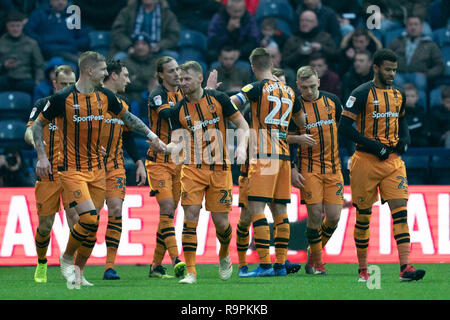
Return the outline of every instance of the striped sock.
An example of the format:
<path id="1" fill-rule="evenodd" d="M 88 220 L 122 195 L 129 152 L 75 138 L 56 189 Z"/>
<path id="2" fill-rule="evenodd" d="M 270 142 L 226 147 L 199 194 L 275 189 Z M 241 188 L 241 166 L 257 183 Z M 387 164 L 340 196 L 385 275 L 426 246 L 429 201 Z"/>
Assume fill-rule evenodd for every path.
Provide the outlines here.
<path id="1" fill-rule="evenodd" d="M 39 232 L 39 228 L 37 228 L 35 234 L 35 241 L 36 249 L 38 257 L 38 262 L 42 264 L 47 262 L 47 260 L 46 256 L 50 240 L 51 233 L 44 235 Z"/>
<path id="2" fill-rule="evenodd" d="M 243 266 L 247 265 L 246 256 L 247 251 L 249 246 L 249 226 L 244 224 L 239 220 L 236 231 L 236 242 L 238 254 L 239 264 L 239 269 Z"/>
<path id="3" fill-rule="evenodd" d="M 173 217 L 165 215 L 161 215 L 159 224 L 160 228 L 159 232 L 164 242 L 164 246 L 167 250 L 172 261 L 174 261 L 178 256 L 178 250 L 177 243 L 175 235 L 175 231 Z"/>
<path id="4" fill-rule="evenodd" d="M 285 264 L 290 236 L 290 227 L 288 217 L 286 213 L 281 215 L 274 215 L 274 241 L 276 258 L 275 262 L 281 264 Z"/>
<path id="5" fill-rule="evenodd" d="M 316 229 L 306 227 L 306 235 L 310 248 L 310 264 L 312 265 L 324 263 L 322 261 L 322 248 L 321 229 Z"/>
<path id="6" fill-rule="evenodd" d="M 410 263 L 409 259 L 410 253 L 410 238 L 409 229 L 407 221 L 407 208 L 403 206 L 392 210 L 393 226 L 393 234 L 396 241 L 400 264 L 401 266 Z"/>
<path id="7" fill-rule="evenodd" d="M 338 225 L 330 226 L 328 223 L 326 219 L 327 218 L 323 219 L 321 227 L 322 237 L 322 248 L 324 248 L 334 232 L 336 230 L 337 226 Z"/>
<path id="8" fill-rule="evenodd" d="M 257 214 L 252 217 L 253 228 L 254 232 L 254 239 L 256 248 L 259 258 L 259 263 L 262 265 L 270 265 L 271 261 L 269 249 L 270 243 L 270 231 L 268 223 L 264 213 L 260 213 L 262 214 Z"/>
<path id="9" fill-rule="evenodd" d="M 196 230 L 198 222 L 193 222 L 184 220 L 184 224 L 182 234 L 182 241 L 184 256 L 187 268 L 187 273 L 192 273 L 196 275 L 196 270 L 195 265 L 196 261 L 197 239 L 197 235 Z"/>
<path id="10" fill-rule="evenodd" d="M 230 223 L 223 233 L 216 231 L 216 236 L 220 243 L 219 255 L 219 259 L 223 259 L 227 257 L 229 254 L 229 245 L 231 240 L 232 234 L 232 229 Z"/>
<path id="11" fill-rule="evenodd" d="M 69 239 L 66 247 L 65 254 L 69 256 L 74 256 L 75 252 L 82 244 L 87 238 L 90 233 L 96 233 L 98 228 L 98 217 L 96 209 L 79 214 L 80 219 L 74 226 L 69 235 Z"/>
<path id="12" fill-rule="evenodd" d="M 369 226 L 371 215 L 371 208 L 362 210 L 358 209 L 356 211 L 356 220 L 354 232 L 354 239 L 357 252 L 358 261 L 359 265 L 359 269 L 367 269 L 367 258 L 369 239 L 370 234 L 369 230 Z"/>
<path id="13" fill-rule="evenodd" d="M 108 216 L 108 223 L 106 231 L 105 240 L 107 248 L 107 254 L 105 267 L 105 271 L 111 268 L 113 269 L 120 240 L 122 232 L 122 217 L 118 217 Z"/>
<path id="14" fill-rule="evenodd" d="M 156 243 L 154 251 L 153 260 L 153 266 L 156 266 L 161 265 L 163 259 L 166 251 L 166 246 L 161 234 L 161 221 L 160 221 L 156 235 Z"/>
<path id="15" fill-rule="evenodd" d="M 73 259 L 75 260 L 74 264 L 80 268 L 82 270 L 83 270 L 92 252 L 96 242 L 96 233 L 90 233 L 87 238 L 83 242 L 76 252 L 76 257 Z"/>

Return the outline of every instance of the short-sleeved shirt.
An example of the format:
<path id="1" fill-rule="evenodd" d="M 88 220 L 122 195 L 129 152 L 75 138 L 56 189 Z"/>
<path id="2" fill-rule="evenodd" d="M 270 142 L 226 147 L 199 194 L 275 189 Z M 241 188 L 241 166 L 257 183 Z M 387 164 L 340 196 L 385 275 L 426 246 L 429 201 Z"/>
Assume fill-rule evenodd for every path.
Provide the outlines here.
<path id="1" fill-rule="evenodd" d="M 299 158 L 299 166 L 300 172 L 313 172 L 322 174 L 329 173 L 339 173 L 341 168 L 340 162 L 337 130 L 337 126 L 342 110 L 342 106 L 341 102 L 337 96 L 331 93 L 324 91 L 319 91 L 319 97 L 313 101 L 308 101 L 304 100 L 300 96 L 301 106 L 305 116 L 305 128 L 298 128 L 292 120 L 289 129 L 293 134 L 310 134 L 316 142 L 315 147 L 303 146 L 299 146 L 298 156 Z"/>
<path id="2" fill-rule="evenodd" d="M 104 162 L 106 171 L 111 171 L 115 169 L 124 168 L 124 161 L 122 143 L 122 132 L 129 130 L 121 119 L 115 117 L 110 113 L 106 113 L 104 120 L 104 126 L 102 129 L 102 133 L 101 144 L 106 150 L 106 156 L 104 156 Z M 117 96 L 122 105 L 125 110 L 129 110 L 129 106 L 127 102 L 121 97 Z"/>
<path id="3" fill-rule="evenodd" d="M 54 181 L 54 176 L 57 171 L 59 151 L 60 149 L 60 142 L 58 132 L 58 127 L 55 120 L 53 120 L 49 123 L 43 129 L 43 139 L 45 143 L 45 150 L 52 169 L 52 173 L 48 175 L 48 181 Z M 49 97 L 45 97 L 36 101 L 32 109 L 27 126 L 31 126 L 38 117 L 46 105 Z M 47 178 L 37 178 L 42 181 L 46 181 Z"/>
<path id="4" fill-rule="evenodd" d="M 118 99 L 113 92 L 105 88 L 98 87 L 91 94 L 83 94 L 79 92 L 74 84 L 63 89 L 51 96 L 39 117 L 40 120 L 45 124 L 56 118 L 60 134 L 61 145 L 59 167 L 59 171 L 73 170 L 80 171 L 91 171 L 96 168 L 102 169 L 102 157 L 100 153 L 100 146 L 105 117 L 106 113 L 110 112 L 116 117 L 121 118 L 126 111 Z"/>
<path id="5" fill-rule="evenodd" d="M 256 135 L 256 148 L 252 147 L 251 153 L 250 157 L 257 157 L 261 158 L 278 156 L 282 160 L 290 160 L 289 151 L 289 147 L 286 139 L 288 131 L 289 124 L 292 114 L 300 111 L 300 105 L 298 99 L 296 99 L 294 91 L 289 87 L 278 81 L 265 79 L 247 85 L 243 87 L 237 96 L 242 102 L 250 101 L 251 105 L 251 127 L 254 131 Z M 277 142 L 273 145 L 271 139 L 275 138 Z M 261 137 L 266 141 L 260 142 Z M 260 150 L 262 145 L 264 149 Z"/>
<path id="6" fill-rule="evenodd" d="M 345 105 L 342 115 L 353 119 L 356 123 L 357 130 L 366 137 L 372 140 L 378 141 L 389 147 L 394 148 L 397 144 L 399 139 L 398 120 L 405 115 L 405 103 L 406 99 L 404 94 L 400 89 L 393 86 L 388 89 L 383 89 L 377 88 L 374 84 L 372 80 L 361 85 L 353 90 Z"/>
<path id="7" fill-rule="evenodd" d="M 159 115 L 161 111 L 168 108 L 172 108 L 183 98 L 181 90 L 174 92 L 168 91 L 163 85 L 159 85 L 150 93 L 148 105 L 148 112 L 150 129 L 160 138 L 160 140 L 167 144 L 170 142 L 172 129 L 169 120 L 162 119 Z M 170 155 L 155 152 L 149 148 L 147 154 L 147 159 L 156 162 L 165 162 L 163 163 L 171 162 Z"/>
<path id="8" fill-rule="evenodd" d="M 230 162 L 227 150 L 227 120 L 231 120 L 240 115 L 239 111 L 232 103 L 230 99 L 225 93 L 214 90 L 204 90 L 203 96 L 200 100 L 193 102 L 189 102 L 186 97 L 179 101 L 173 110 L 171 117 L 172 130 L 183 128 L 189 135 L 190 143 L 189 148 L 191 153 L 184 155 L 185 162 L 198 168 L 208 168 L 211 170 L 230 170 Z"/>

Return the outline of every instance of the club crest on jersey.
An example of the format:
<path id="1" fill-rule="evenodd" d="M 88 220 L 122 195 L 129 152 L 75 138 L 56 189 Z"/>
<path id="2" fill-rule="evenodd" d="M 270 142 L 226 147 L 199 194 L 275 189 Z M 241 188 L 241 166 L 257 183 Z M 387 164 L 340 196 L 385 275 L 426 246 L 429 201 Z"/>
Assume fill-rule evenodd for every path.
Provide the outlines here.
<path id="1" fill-rule="evenodd" d="M 346 107 L 348 108 L 352 108 L 356 99 L 354 96 L 350 96 L 347 101 L 346 103 Z"/>
<path id="2" fill-rule="evenodd" d="M 44 112 L 47 110 L 50 105 L 50 101 L 47 101 L 46 105 L 44 106 L 43 111 Z"/>
<path id="3" fill-rule="evenodd" d="M 215 104 L 212 104 L 208 106 L 209 110 L 212 112 L 214 112 L 216 107 L 215 108 Z"/>
<path id="4" fill-rule="evenodd" d="M 153 100 L 156 106 L 161 106 L 162 104 L 162 97 L 159 95 L 158 95 L 154 97 Z"/>

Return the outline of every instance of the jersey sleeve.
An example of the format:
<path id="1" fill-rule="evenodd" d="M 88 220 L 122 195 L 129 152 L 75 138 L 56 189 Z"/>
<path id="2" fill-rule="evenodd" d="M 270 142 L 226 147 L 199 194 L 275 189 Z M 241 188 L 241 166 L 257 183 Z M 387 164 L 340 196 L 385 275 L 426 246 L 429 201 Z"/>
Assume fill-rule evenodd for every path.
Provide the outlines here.
<path id="1" fill-rule="evenodd" d="M 401 118 L 405 116 L 406 112 L 406 97 L 404 91 L 400 89 L 398 89 L 402 97 L 402 103 L 400 109 L 399 118 Z"/>
<path id="2" fill-rule="evenodd" d="M 332 100 L 335 106 L 335 118 L 337 122 L 339 121 L 343 110 L 342 102 L 341 101 L 336 95 L 331 93 L 326 93 L 327 97 Z"/>
<path id="3" fill-rule="evenodd" d="M 39 115 L 43 110 L 48 100 L 48 97 L 44 97 L 46 98 L 42 98 L 36 101 L 31 111 L 27 125 L 27 126 L 31 126 L 38 117 Z"/>
<path id="4" fill-rule="evenodd" d="M 299 100 L 295 95 L 294 98 L 293 107 L 292 111 L 294 115 L 295 114 L 301 111 L 301 105 Z"/>
<path id="5" fill-rule="evenodd" d="M 249 101 L 256 101 L 261 94 L 261 82 L 254 82 L 252 83 L 247 85 L 243 87 L 242 88 L 236 96 L 241 102 L 241 104 L 245 104 Z"/>
<path id="6" fill-rule="evenodd" d="M 218 91 L 213 91 L 212 95 L 218 100 L 222 107 L 223 115 L 228 118 L 232 116 L 237 112 L 239 112 L 238 108 L 234 105 L 229 97 L 229 96 L 222 92 Z"/>
<path id="7" fill-rule="evenodd" d="M 159 112 L 165 109 L 170 108 L 168 95 L 166 91 L 161 88 L 161 86 L 159 86 L 153 90 L 150 94 L 148 103 L 150 108 L 154 110 L 159 114 Z"/>
<path id="8" fill-rule="evenodd" d="M 102 88 L 102 90 L 105 94 L 107 96 L 108 102 L 108 112 L 112 113 L 114 115 L 120 119 L 127 110 L 123 106 L 121 99 L 118 97 L 111 91 L 105 88 Z"/>
<path id="9" fill-rule="evenodd" d="M 54 95 L 50 96 L 43 107 L 42 111 L 38 116 L 41 121 L 48 122 L 52 121 L 55 118 L 64 114 L 65 106 L 65 99 L 63 95 L 59 93 L 55 93 Z"/>
<path id="10" fill-rule="evenodd" d="M 180 120 L 180 111 L 182 106 L 184 102 L 184 100 L 182 100 L 178 102 L 171 110 L 169 121 L 169 125 L 170 125 L 172 130 L 175 130 L 183 128 L 181 123 Z"/>
<path id="11" fill-rule="evenodd" d="M 365 109 L 367 101 L 367 97 L 369 92 L 369 87 L 365 84 L 353 90 L 347 101 L 343 107 L 342 115 L 350 118 L 356 120 L 357 116 L 361 113 L 361 111 Z"/>

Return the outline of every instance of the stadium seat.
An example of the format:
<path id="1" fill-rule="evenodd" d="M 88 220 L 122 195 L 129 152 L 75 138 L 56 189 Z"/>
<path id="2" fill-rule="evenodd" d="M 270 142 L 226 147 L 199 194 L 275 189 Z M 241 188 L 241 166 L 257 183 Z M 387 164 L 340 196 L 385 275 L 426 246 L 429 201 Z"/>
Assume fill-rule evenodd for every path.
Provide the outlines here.
<path id="1" fill-rule="evenodd" d="M 406 29 L 404 28 L 397 28 L 399 29 L 390 30 L 386 31 L 384 35 L 384 47 L 387 47 L 390 43 L 391 42 L 398 37 L 402 36 L 402 35 L 406 34 Z"/>
<path id="2" fill-rule="evenodd" d="M 31 111 L 31 102 L 32 98 L 28 93 L 16 91 L 6 91 L 0 93 L 0 119 L 19 119 L 24 121 L 27 120 Z"/>
<path id="3" fill-rule="evenodd" d="M 431 179 L 433 184 L 442 185 L 448 185 L 450 180 L 450 149 L 446 148 L 435 148 L 435 153 L 432 157 L 431 162 Z"/>
<path id="4" fill-rule="evenodd" d="M 450 29 L 446 27 L 447 28 L 441 28 L 433 31 L 432 34 L 432 40 L 441 48 L 445 46 L 446 45 L 450 45 Z"/>
<path id="5" fill-rule="evenodd" d="M 440 86 L 430 91 L 429 98 L 430 96 L 430 101 L 429 105 L 430 109 L 437 106 L 441 105 L 441 91 L 442 87 Z"/>
<path id="6" fill-rule="evenodd" d="M 89 39 L 89 45 L 91 50 L 96 51 L 100 53 L 105 54 L 109 51 L 111 44 L 111 33 L 110 31 L 106 31 L 94 30 L 95 31 L 91 31 L 88 33 Z"/>
<path id="7" fill-rule="evenodd" d="M 406 167 L 407 173 L 408 185 L 421 185 L 429 183 L 430 161 L 430 156 L 427 154 L 421 154 L 418 152 L 414 152 L 414 149 L 410 149 L 406 154 L 402 155 L 402 159 L 404 162 Z"/>
<path id="8" fill-rule="evenodd" d="M 444 75 L 449 77 L 450 73 L 450 45 L 446 45 L 441 48 L 442 59 L 443 57 L 445 68 Z"/>
<path id="9" fill-rule="evenodd" d="M 179 49 L 188 48 L 194 48 L 200 51 L 205 52 L 207 49 L 207 36 L 202 33 L 198 31 L 186 29 L 182 29 L 180 33 L 180 38 L 178 44 Z"/>
<path id="10" fill-rule="evenodd" d="M 24 140 L 24 136 L 26 128 L 26 122 L 19 120 L 0 120 L 0 145 L 4 147 L 4 146 L 13 144 L 19 146 L 23 146 L 23 147 L 27 146 Z"/>
<path id="11" fill-rule="evenodd" d="M 290 24 L 294 21 L 294 11 L 291 5 L 288 1 L 284 0 L 261 0 L 258 5 L 256 13 L 256 18 L 259 23 L 265 18 L 269 17 L 273 17 L 278 18 L 287 22 Z"/>

